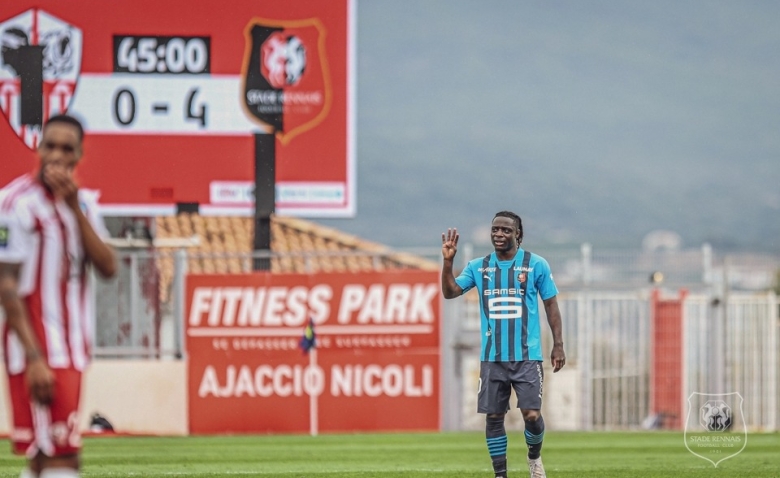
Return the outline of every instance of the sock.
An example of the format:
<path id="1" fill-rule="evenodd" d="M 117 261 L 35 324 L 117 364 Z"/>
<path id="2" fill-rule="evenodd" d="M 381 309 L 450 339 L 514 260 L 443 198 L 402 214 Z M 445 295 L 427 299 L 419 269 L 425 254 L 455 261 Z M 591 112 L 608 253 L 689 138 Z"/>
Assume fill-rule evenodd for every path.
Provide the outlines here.
<path id="1" fill-rule="evenodd" d="M 486 440 L 489 453 L 493 464 L 494 472 L 497 476 L 506 476 L 507 464 L 506 454 L 507 448 L 507 437 L 504 425 L 504 415 L 497 417 L 486 416 Z"/>
<path id="2" fill-rule="evenodd" d="M 41 471 L 38 478 L 79 478 L 80 476 L 79 471 L 71 468 L 47 468 Z"/>
<path id="3" fill-rule="evenodd" d="M 21 472 L 19 476 L 19 478 L 37 478 L 37 475 L 29 468 L 24 468 Z"/>
<path id="4" fill-rule="evenodd" d="M 540 457 L 544 435 L 545 426 L 543 418 L 540 414 L 536 421 L 525 420 L 525 437 L 528 448 L 528 459 L 536 459 Z"/>

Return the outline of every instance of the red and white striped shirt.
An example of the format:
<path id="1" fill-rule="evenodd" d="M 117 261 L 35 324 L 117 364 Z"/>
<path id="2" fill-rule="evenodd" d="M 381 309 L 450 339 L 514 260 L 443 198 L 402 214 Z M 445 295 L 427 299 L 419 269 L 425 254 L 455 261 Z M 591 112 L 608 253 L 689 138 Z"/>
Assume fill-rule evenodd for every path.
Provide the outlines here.
<path id="1" fill-rule="evenodd" d="M 33 329 L 50 367 L 84 369 L 89 361 L 90 340 L 93 334 L 94 314 L 86 257 L 75 215 L 63 201 L 55 199 L 34 176 L 25 175 L 16 179 L 0 191 L 0 262 L 20 264 L 19 294 L 26 306 Z M 26 367 L 24 350 L 15 333 L 4 324 L 3 330 L 4 356 L 8 374 L 22 373 Z M 79 204 L 99 236 L 107 237 L 107 231 L 97 213 L 96 193 L 79 190 Z"/>

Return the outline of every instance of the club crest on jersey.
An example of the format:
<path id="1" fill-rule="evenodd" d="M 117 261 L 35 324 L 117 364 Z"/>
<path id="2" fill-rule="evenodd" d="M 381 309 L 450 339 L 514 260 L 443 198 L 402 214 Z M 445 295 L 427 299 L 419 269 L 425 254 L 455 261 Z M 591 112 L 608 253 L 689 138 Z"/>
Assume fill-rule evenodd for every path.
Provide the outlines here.
<path id="1" fill-rule="evenodd" d="M 297 21 L 279 21 L 263 19 L 253 19 L 245 28 L 246 46 L 243 73 L 243 104 L 245 111 L 251 119 L 276 135 L 284 145 L 295 136 L 316 126 L 328 116 L 332 99 L 332 94 L 324 40 L 324 27 L 317 18 Z"/>
<path id="2" fill-rule="evenodd" d="M 81 68 L 82 50 L 82 33 L 80 29 L 38 8 L 33 8 L 0 23 L 0 109 L 11 127 L 30 149 L 36 149 L 42 133 L 42 125 L 53 115 L 66 112 L 73 98 Z"/>
<path id="3" fill-rule="evenodd" d="M 9 227 L 0 225 L 0 248 L 7 248 L 9 241 Z"/>
<path id="4" fill-rule="evenodd" d="M 527 279 L 527 274 L 526 272 L 522 272 L 518 274 L 517 278 L 518 282 L 523 283 L 525 283 Z"/>

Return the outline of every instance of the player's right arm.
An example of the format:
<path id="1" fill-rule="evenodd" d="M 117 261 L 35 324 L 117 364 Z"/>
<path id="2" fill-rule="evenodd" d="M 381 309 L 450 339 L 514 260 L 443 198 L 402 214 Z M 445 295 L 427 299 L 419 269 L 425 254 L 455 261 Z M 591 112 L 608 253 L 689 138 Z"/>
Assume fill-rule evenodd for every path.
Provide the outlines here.
<path id="1" fill-rule="evenodd" d="M 32 398 L 41 403 L 50 403 L 53 394 L 54 376 L 46 361 L 43 350 L 34 332 L 27 308 L 20 293 L 20 280 L 23 264 L 32 255 L 31 218 L 22 207 L 15 207 L 0 211 L 0 231 L 2 235 L 0 242 L 0 303 L 5 313 L 7 326 L 15 335 L 24 350 L 26 362 L 25 377 Z"/>
<path id="2" fill-rule="evenodd" d="M 453 268 L 453 263 L 457 250 L 457 245 L 459 237 L 456 229 L 448 229 L 446 233 L 442 233 L 442 251 L 443 259 L 441 277 L 441 281 L 442 293 L 445 299 L 449 299 L 458 297 L 463 294 L 463 289 L 456 283 Z"/>
<path id="3" fill-rule="evenodd" d="M 26 364 L 25 374 L 31 397 L 38 402 L 46 404 L 50 402 L 52 397 L 54 384 L 54 375 L 46 362 L 37 339 L 33 332 L 26 308 L 18 293 L 19 276 L 20 264 L 0 262 L 0 303 L 5 313 L 6 321 L 10 330 L 14 332 L 21 343 L 25 352 Z"/>

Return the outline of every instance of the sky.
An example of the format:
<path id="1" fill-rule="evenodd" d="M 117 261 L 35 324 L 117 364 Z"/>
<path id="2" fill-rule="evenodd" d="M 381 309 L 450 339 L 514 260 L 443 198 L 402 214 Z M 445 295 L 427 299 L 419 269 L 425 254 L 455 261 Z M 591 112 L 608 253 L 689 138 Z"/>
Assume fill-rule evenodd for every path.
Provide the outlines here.
<path id="1" fill-rule="evenodd" d="M 357 0 L 357 214 L 355 218 L 316 221 L 391 246 L 435 246 L 445 228 L 458 226 L 467 240 L 481 241 L 495 211 L 512 208 L 523 217 L 527 232 L 539 242 L 609 241 L 639 246 L 645 233 L 663 228 L 679 233 L 689 244 L 712 239 L 749 245 L 761 243 L 780 250 L 780 205 L 780 27 L 780 3 L 744 1 L 656 1 L 652 2 L 576 1 Z"/>

